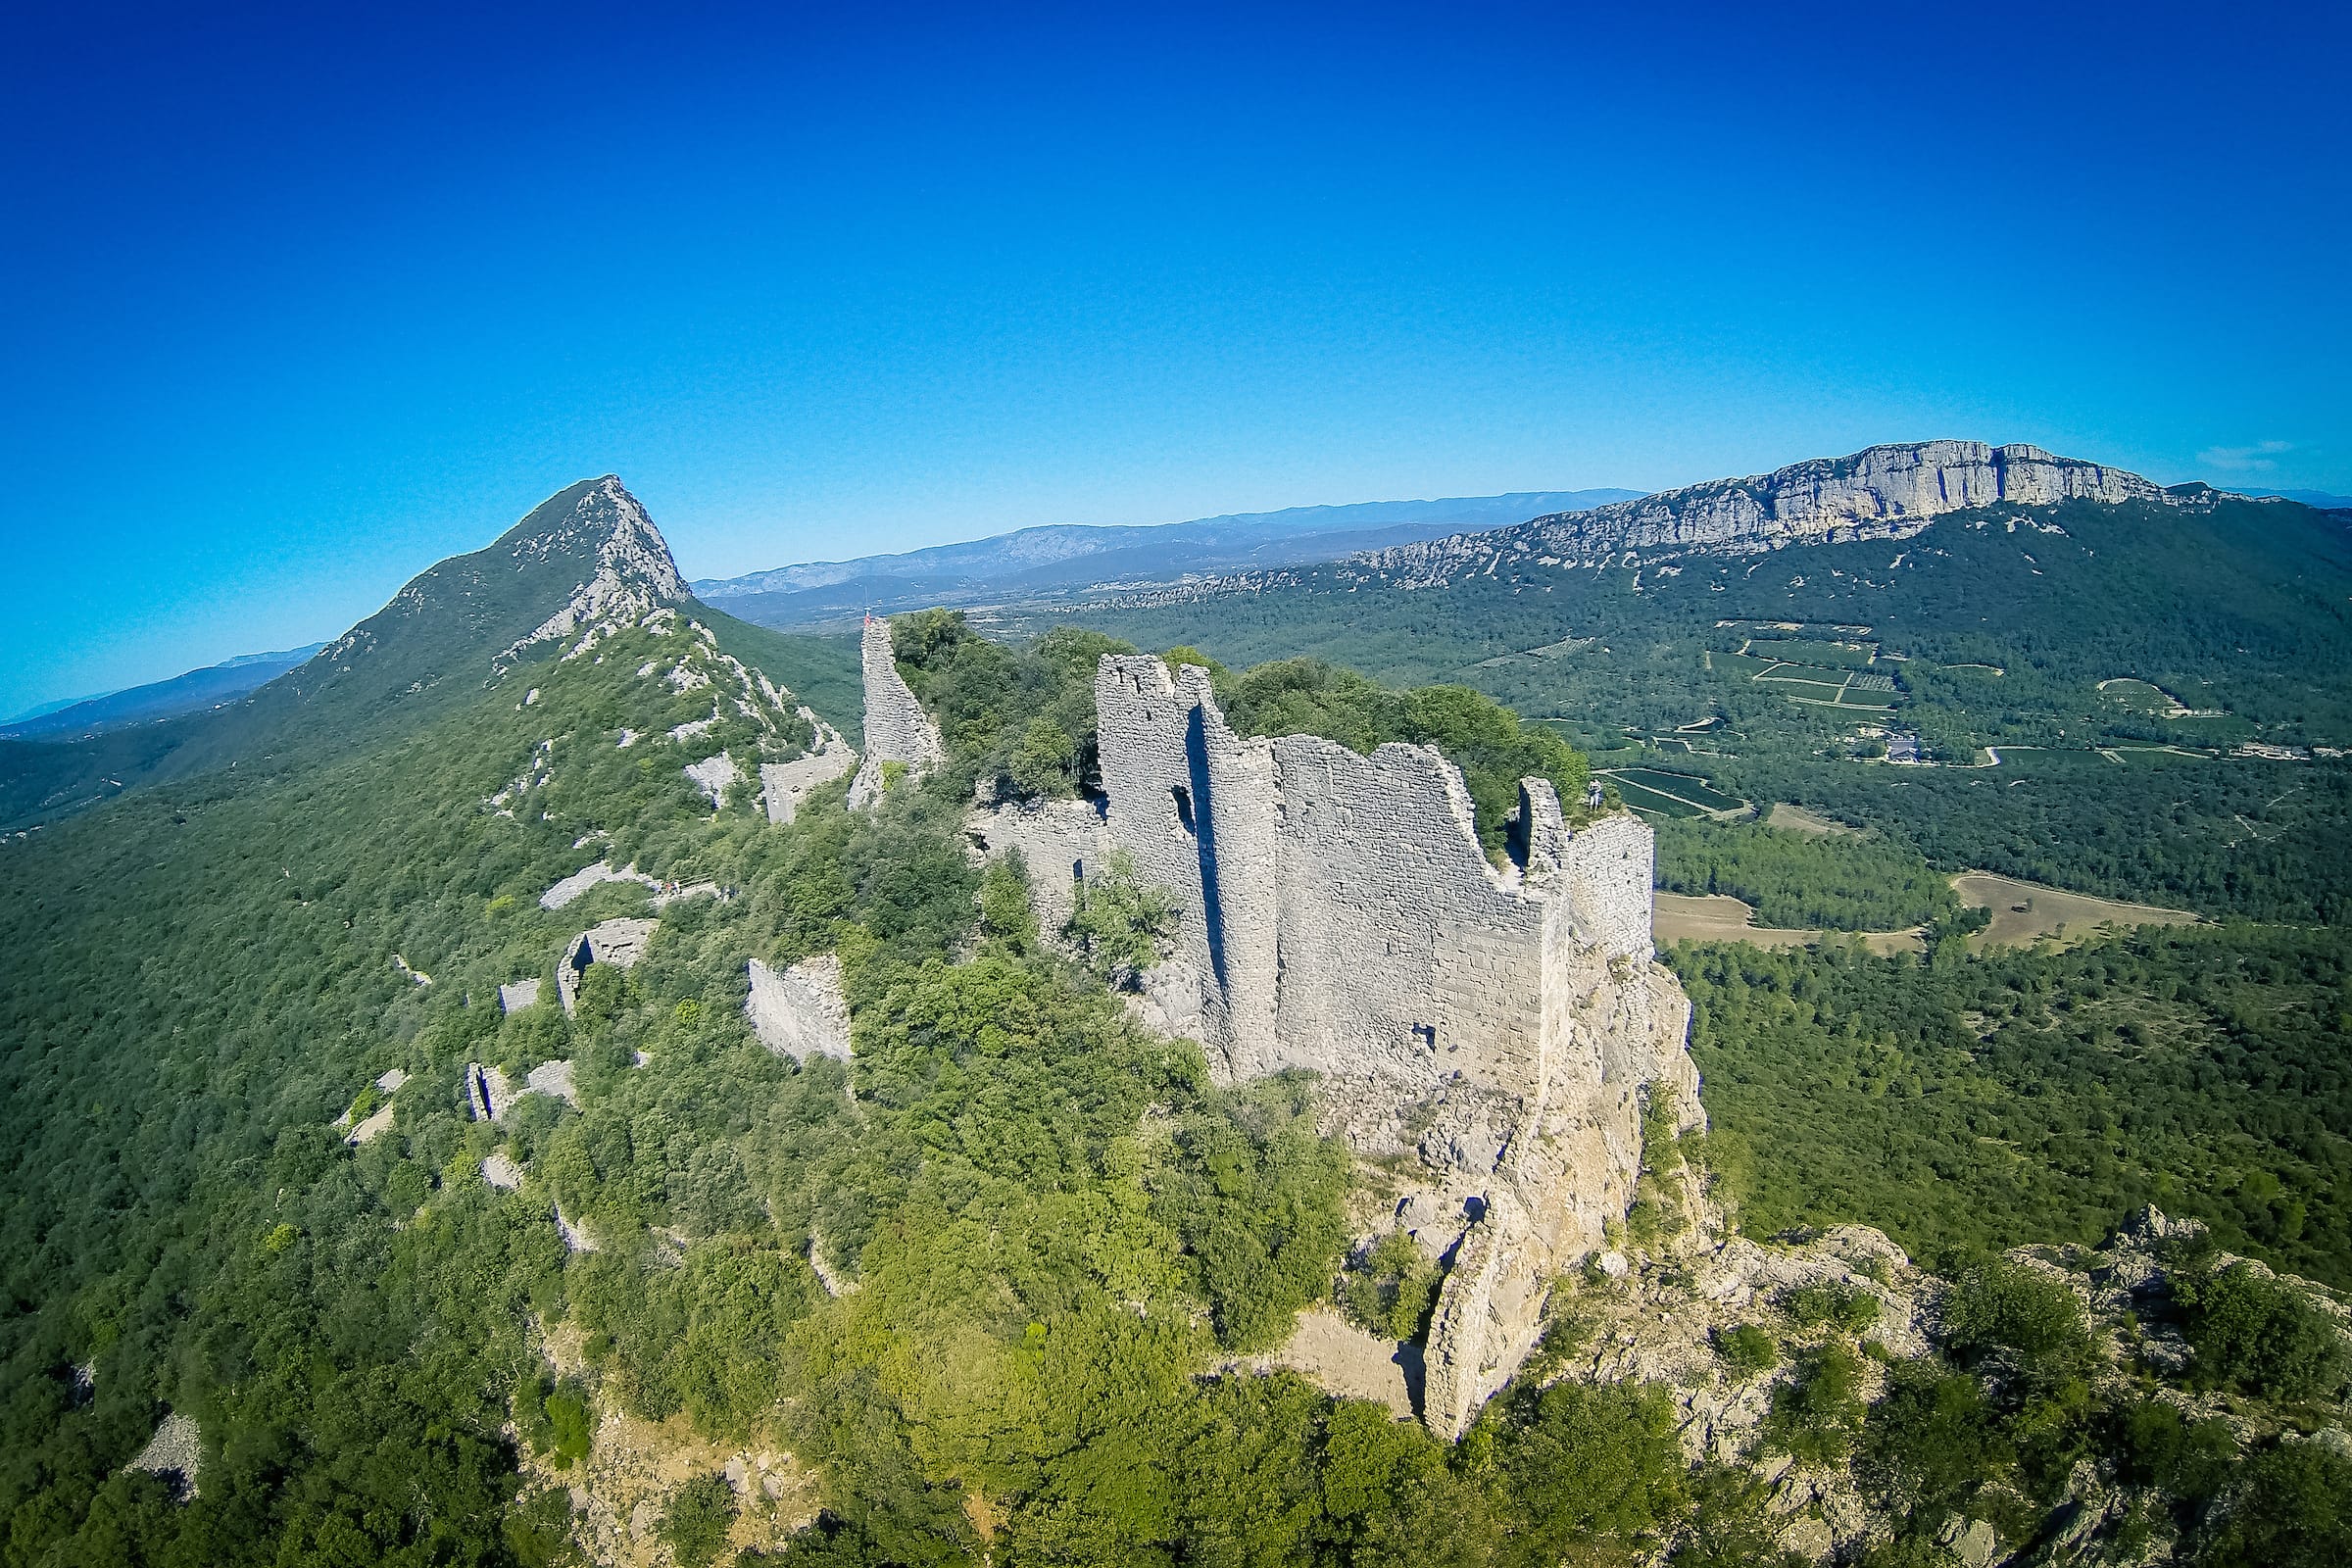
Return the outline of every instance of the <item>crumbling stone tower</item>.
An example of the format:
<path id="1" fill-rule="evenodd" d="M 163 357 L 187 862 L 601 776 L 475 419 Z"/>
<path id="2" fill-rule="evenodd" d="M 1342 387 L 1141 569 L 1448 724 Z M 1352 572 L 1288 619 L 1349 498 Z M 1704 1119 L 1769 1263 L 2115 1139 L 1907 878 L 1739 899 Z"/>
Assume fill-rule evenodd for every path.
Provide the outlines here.
<path id="1" fill-rule="evenodd" d="M 864 694 L 864 755 L 847 798 L 850 809 L 859 809 L 879 799 L 887 783 L 886 764 L 903 763 L 911 777 L 918 777 L 941 764 L 946 755 L 939 730 L 896 667 L 889 620 L 868 614 L 862 627 L 861 654 Z"/>

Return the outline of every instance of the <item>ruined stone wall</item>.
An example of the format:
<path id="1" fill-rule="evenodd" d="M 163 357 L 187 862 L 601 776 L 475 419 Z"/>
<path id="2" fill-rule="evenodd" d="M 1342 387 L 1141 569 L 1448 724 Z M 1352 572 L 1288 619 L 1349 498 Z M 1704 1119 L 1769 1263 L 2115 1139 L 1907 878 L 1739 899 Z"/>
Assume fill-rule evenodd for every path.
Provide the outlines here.
<path id="1" fill-rule="evenodd" d="M 852 785 L 848 802 L 852 809 L 859 809 L 881 797 L 885 782 L 884 763 L 903 762 L 913 777 L 937 767 L 946 756 L 938 729 L 896 668 L 891 631 L 887 619 L 868 616 L 862 629 L 861 652 L 865 699 L 864 759 Z"/>
<path id="2" fill-rule="evenodd" d="M 1072 800 L 1003 805 L 990 811 L 975 814 L 971 827 L 974 851 L 985 858 L 1016 851 L 1025 864 L 1039 930 L 1049 938 L 1057 935 L 1073 913 L 1078 881 L 1104 865 L 1113 847 L 1102 812 L 1094 802 Z"/>
<path id="3" fill-rule="evenodd" d="M 852 1053 L 849 1011 L 842 993 L 839 957 L 827 953 L 778 970 L 754 957 L 747 965 L 748 994 L 745 1010 L 758 1038 L 768 1051 L 805 1062 L 816 1054 L 851 1060 Z"/>
<path id="4" fill-rule="evenodd" d="M 1626 1213 L 1639 1176 L 1643 1103 L 1654 1087 L 1673 1094 L 1686 1121 L 1697 1118 L 1696 1075 L 1684 1048 L 1690 1004 L 1651 953 L 1652 831 L 1628 812 L 1571 833 L 1546 780 L 1522 782 L 1523 864 L 1490 864 L 1459 771 L 1431 748 L 1390 744 L 1366 758 L 1322 738 L 1242 739 L 1224 721 L 1204 671 L 1146 658 L 1105 658 L 1098 671 L 1097 700 L 1109 838 L 1179 905 L 1174 956 L 1152 974 L 1157 1021 L 1200 1038 L 1218 1075 L 1234 1081 L 1296 1065 L 1326 1075 L 1331 1124 L 1365 1154 L 1417 1153 L 1424 1179 L 1400 1204 L 1424 1245 L 1452 1258 L 1429 1345 L 1423 1413 L 1440 1434 L 1456 1437 L 1533 1347 L 1550 1280 L 1601 1243 L 1606 1225 Z"/>
<path id="5" fill-rule="evenodd" d="M 1194 1016 L 1219 1074 L 1237 1080 L 1295 1066 L 1429 1088 L 1456 1078 L 1516 1093 L 1538 1077 L 1544 923 L 1551 901 L 1541 885 L 1566 837 L 1548 784 L 1530 782 L 1554 827 L 1537 835 L 1546 864 L 1533 880 L 1487 862 L 1459 770 L 1431 748 L 1392 744 L 1366 758 L 1323 738 L 1241 739 L 1227 726 L 1203 671 L 1146 658 L 1105 658 L 1098 674 L 1098 716 L 1110 839 L 1178 904 L 1177 956 L 1159 979 L 1170 1017 Z M 1647 958 L 1646 900 L 1638 937 Z"/>
<path id="6" fill-rule="evenodd" d="M 836 730 L 804 706 L 799 711 L 811 725 L 815 736 L 809 750 L 801 757 L 782 762 L 761 763 L 760 767 L 763 803 L 770 824 L 788 824 L 795 820 L 800 804 L 817 789 L 847 773 L 858 763 L 858 755 Z"/>
<path id="7" fill-rule="evenodd" d="M 1690 1004 L 1651 954 L 1652 832 L 1628 812 L 1571 832 L 1548 781 L 1522 781 L 1519 864 L 1489 862 L 1460 772 L 1434 749 L 1389 744 L 1366 758 L 1319 737 L 1241 738 L 1227 725 L 1204 671 L 1147 657 L 1104 657 L 1095 681 L 1104 810 L 1082 802 L 975 811 L 975 852 L 1022 851 L 1044 928 L 1067 919 L 1075 868 L 1118 849 L 1175 906 L 1170 954 L 1147 975 L 1143 1009 L 1153 1026 L 1200 1041 L 1216 1077 L 1230 1083 L 1296 1066 L 1324 1076 L 1324 1127 L 1371 1157 L 1417 1157 L 1395 1222 L 1449 1266 L 1429 1343 L 1424 1418 L 1450 1439 L 1517 1369 L 1537 1337 L 1549 1283 L 1602 1243 L 1605 1225 L 1624 1216 L 1640 1174 L 1643 1106 L 1653 1093 L 1672 1094 L 1685 1125 L 1697 1124 L 1697 1076 L 1684 1049 Z M 878 753 L 872 714 L 905 691 L 882 640 L 879 683 L 869 627 L 869 762 Z"/>

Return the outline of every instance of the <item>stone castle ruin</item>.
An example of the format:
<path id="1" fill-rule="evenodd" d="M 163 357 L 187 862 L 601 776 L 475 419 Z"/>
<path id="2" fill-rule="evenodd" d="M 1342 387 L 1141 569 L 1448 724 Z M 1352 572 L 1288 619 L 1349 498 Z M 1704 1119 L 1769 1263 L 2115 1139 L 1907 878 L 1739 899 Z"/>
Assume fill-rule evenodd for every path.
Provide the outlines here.
<path id="1" fill-rule="evenodd" d="M 1628 812 L 1572 831 L 1547 780 L 1523 780 L 1507 867 L 1489 863 L 1459 770 L 1431 747 L 1390 744 L 1365 757 L 1320 737 L 1244 738 L 1229 728 L 1203 669 L 1134 656 L 1103 658 L 1096 675 L 1102 801 L 975 809 L 975 840 L 1023 852 L 1049 928 L 1069 910 L 1073 883 L 1116 849 L 1177 906 L 1169 952 L 1146 978 L 1140 1008 L 1154 1026 L 1200 1041 L 1218 1079 L 1231 1083 L 1293 1067 L 1323 1075 L 1324 1124 L 1366 1157 L 1410 1161 L 1394 1219 L 1435 1258 L 1450 1260 L 1426 1350 L 1423 1415 L 1436 1432 L 1456 1437 L 1533 1348 L 1551 1281 L 1604 1245 L 1604 1227 L 1626 1215 L 1640 1170 L 1643 1110 L 1655 1099 L 1682 1127 L 1698 1125 L 1697 1075 L 1684 1048 L 1690 1005 L 1651 951 L 1652 831 Z M 877 738 L 912 729 L 902 714 L 877 732 L 875 709 L 913 700 L 888 660 L 887 625 L 868 623 L 868 766 L 894 755 Z M 877 643 L 888 681 L 876 691 Z"/>
<path id="2" fill-rule="evenodd" d="M 850 787 L 849 808 L 858 810 L 878 799 L 888 785 L 887 765 L 902 764 L 915 778 L 940 765 L 946 756 L 938 727 L 897 669 L 889 621 L 868 615 L 864 622 L 861 641 L 864 705 L 865 755 Z"/>

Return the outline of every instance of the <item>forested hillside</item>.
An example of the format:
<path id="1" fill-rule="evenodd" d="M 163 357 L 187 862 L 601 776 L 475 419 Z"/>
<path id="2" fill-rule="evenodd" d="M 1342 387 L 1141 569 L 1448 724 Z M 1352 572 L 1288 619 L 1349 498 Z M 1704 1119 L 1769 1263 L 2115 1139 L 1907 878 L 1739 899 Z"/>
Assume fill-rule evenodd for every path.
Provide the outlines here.
<path id="1" fill-rule="evenodd" d="M 1165 899 L 1106 868 L 1063 931 L 1040 930 L 1020 864 L 973 855 L 965 816 L 978 785 L 1014 800 L 1088 789 L 1094 662 L 1128 645 L 1077 627 L 1008 645 L 944 613 L 897 625 L 902 671 L 943 728 L 949 763 L 853 815 L 837 779 L 771 823 L 753 778 L 854 710 L 847 647 L 744 628 L 621 568 L 604 601 L 533 643 L 612 560 L 592 547 L 542 601 L 444 620 L 427 601 L 381 645 L 424 650 L 441 675 L 411 693 L 406 653 L 229 767 L 161 773 L 0 848 L 0 1107 L 10 1202 L 0 1214 L 0 1561 L 16 1565 L 665 1562 L 1479 1564 L 1781 1562 L 1843 1518 L 1868 1562 L 1936 1562 L 1965 1526 L 2023 1547 L 2107 1497 L 2085 1539 L 2172 1543 L 2197 1562 L 2316 1561 L 2345 1544 L 2344 1352 L 2331 1302 L 2214 1250 L 2344 1285 L 2346 957 L 2333 934 L 2229 928 L 1977 957 L 1954 925 L 1926 957 L 1681 949 L 1714 1132 L 1681 1140 L 1655 1115 L 1638 1200 L 1608 1256 L 1556 1283 L 1545 1344 L 1458 1444 L 1293 1371 L 1256 1369 L 1306 1308 L 1353 1322 L 1417 1370 L 1439 1268 L 1411 1248 L 1349 1249 L 1384 1176 L 1320 1130 L 1326 1087 L 1303 1073 L 1219 1086 L 1194 1044 L 1145 1030 L 1114 988 L 1153 961 Z M 1524 771 L 1581 785 L 1587 757 L 1465 686 L 1395 689 L 1327 663 L 1215 670 L 1242 728 L 1436 744 L 1464 768 L 1482 822 Z M 1757 1236 L 1852 1220 L 1882 1226 L 1941 1273 L 1879 1259 L 1865 1285 L 1761 1288 L 1684 1362 L 1601 1372 L 1613 1321 L 1653 1318 L 1742 1247 L 1776 1269 L 1823 1267 L 1807 1230 L 1770 1255 L 1725 1231 L 1729 1203 Z M 1678 854 L 1766 902 L 1823 888 L 1857 922 L 1878 893 L 1942 920 L 1911 840 L 1888 834 L 1773 858 L 1697 833 Z M 2102 1238 L 2149 1200 L 2212 1227 L 2165 1243 L 2161 1291 L 2124 1316 L 1998 1250 Z M 766 1050 L 745 1016 L 747 964 L 836 958 L 855 1059 Z M 617 916 L 654 922 L 634 967 L 597 961 L 560 1006 L 558 963 L 575 935 Z M 674 1470 L 616 1508 L 611 1448 L 625 1440 Z M 1694 1449 L 1688 1413 L 1695 1397 L 1740 1403 L 1747 1424 Z M 1873 1314 L 1910 1293 L 1944 1303 L 1932 1344 Z M 475 1120 L 473 1064 L 535 1090 Z M 192 1457 L 139 1461 L 170 1415 L 193 1421 Z M 773 1487 L 728 1474 L 723 1456 L 774 1453 Z M 559 902 L 556 885 L 596 864 L 630 874 Z"/>

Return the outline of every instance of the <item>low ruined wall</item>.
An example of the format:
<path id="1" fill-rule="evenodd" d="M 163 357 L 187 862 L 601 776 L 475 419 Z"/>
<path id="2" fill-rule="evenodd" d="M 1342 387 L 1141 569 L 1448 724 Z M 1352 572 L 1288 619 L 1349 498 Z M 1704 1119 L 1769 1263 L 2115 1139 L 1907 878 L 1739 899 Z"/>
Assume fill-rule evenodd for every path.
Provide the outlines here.
<path id="1" fill-rule="evenodd" d="M 858 810 L 881 797 L 885 783 L 884 763 L 903 762 L 913 777 L 939 766 L 945 755 L 939 731 L 896 667 L 889 621 L 869 616 L 863 625 L 861 653 L 865 699 L 864 757 L 850 791 L 849 806 Z"/>
<path id="2" fill-rule="evenodd" d="M 804 1062 L 817 1054 L 848 1060 L 852 1055 L 849 1013 L 841 987 L 839 958 L 828 953 L 777 971 L 757 958 L 749 961 L 746 1012 L 758 1038 L 769 1051 Z"/>
<path id="3" fill-rule="evenodd" d="M 1024 804 L 1009 804 L 974 813 L 970 827 L 974 851 L 986 858 L 1015 851 L 1025 864 L 1039 930 L 1051 939 L 1059 933 L 1073 912 L 1078 882 L 1106 863 L 1113 845 L 1104 817 L 1096 803 L 1085 801 L 1050 801 Z"/>
<path id="4" fill-rule="evenodd" d="M 763 804 L 770 823 L 780 825 L 794 822 L 799 807 L 814 790 L 847 774 L 858 764 L 858 754 L 827 725 L 818 729 L 816 743 L 804 756 L 787 761 L 762 763 L 760 768 Z"/>
<path id="5" fill-rule="evenodd" d="M 624 970 L 633 967 L 643 955 L 659 923 L 650 918 L 620 917 L 604 921 L 571 939 L 558 966 L 558 987 L 561 1003 L 567 1017 L 574 1010 L 581 975 L 594 963 L 606 963 Z"/>

